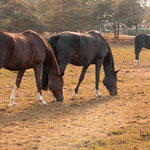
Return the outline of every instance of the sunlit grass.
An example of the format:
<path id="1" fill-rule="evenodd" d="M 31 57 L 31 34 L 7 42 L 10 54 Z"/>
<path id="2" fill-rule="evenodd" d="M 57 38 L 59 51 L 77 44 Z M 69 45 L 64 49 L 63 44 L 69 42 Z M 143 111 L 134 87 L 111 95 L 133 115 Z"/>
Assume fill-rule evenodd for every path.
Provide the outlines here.
<path id="1" fill-rule="evenodd" d="M 134 45 L 116 44 L 110 44 L 113 53 L 115 64 L 115 70 L 119 69 L 117 85 L 118 87 L 118 95 L 114 97 L 109 96 L 109 94 L 102 82 L 104 76 L 104 72 L 102 67 L 100 79 L 100 91 L 102 95 L 102 98 L 96 98 L 95 89 L 95 66 L 91 65 L 88 69 L 85 78 L 80 87 L 77 97 L 72 101 L 72 95 L 77 84 L 81 71 L 82 67 L 79 67 L 68 65 L 64 77 L 64 96 L 65 98 L 63 103 L 51 103 L 53 98 L 51 92 L 43 91 L 43 98 L 48 103 L 46 107 L 43 107 L 37 99 L 37 91 L 33 69 L 28 70 L 25 74 L 22 81 L 21 86 L 17 92 L 15 101 L 16 105 L 13 107 L 8 107 L 10 96 L 14 86 L 17 74 L 16 72 L 11 72 L 4 69 L 0 70 L 0 95 L 1 99 L 0 104 L 0 149 L 26 149 L 37 149 L 82 150 L 90 150 L 94 149 L 99 150 L 141 150 L 148 150 L 150 146 L 150 93 L 149 89 L 150 83 L 150 51 L 143 49 L 140 55 L 140 60 L 141 64 L 139 67 L 135 67 L 134 62 Z"/>

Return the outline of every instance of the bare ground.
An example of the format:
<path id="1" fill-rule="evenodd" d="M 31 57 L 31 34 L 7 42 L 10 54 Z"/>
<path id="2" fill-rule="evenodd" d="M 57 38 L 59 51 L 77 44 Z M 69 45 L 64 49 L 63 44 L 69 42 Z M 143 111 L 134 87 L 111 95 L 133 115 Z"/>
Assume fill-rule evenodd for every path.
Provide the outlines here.
<path id="1" fill-rule="evenodd" d="M 131 149 L 138 150 L 146 150 L 150 149 L 150 81 L 150 51 L 144 49 L 141 53 L 141 63 L 140 67 L 134 67 L 134 55 L 133 46 L 125 45 L 111 45 L 115 61 L 115 69 L 122 69 L 118 74 L 118 96 L 112 97 L 108 95 L 108 92 L 102 84 L 103 74 L 103 69 L 101 73 L 100 90 L 103 96 L 102 98 L 95 98 L 95 73 L 94 66 L 90 66 L 85 77 L 85 81 L 81 84 L 78 95 L 73 101 L 71 98 L 78 80 L 80 74 L 81 68 L 70 65 L 68 65 L 64 78 L 65 82 L 64 89 L 64 94 L 65 98 L 63 103 L 52 103 L 52 99 L 51 92 L 43 92 L 43 97 L 48 104 L 45 108 L 38 102 L 34 76 L 32 69 L 26 72 L 20 88 L 17 92 L 15 103 L 17 104 L 13 107 L 8 107 L 9 98 L 14 86 L 16 75 L 16 73 L 8 71 L 2 69 L 0 73 L 0 95 L 1 99 L 0 106 L 0 150 L 30 150 L 34 149 L 45 150 L 89 150 L 96 149 L 127 150 Z"/>

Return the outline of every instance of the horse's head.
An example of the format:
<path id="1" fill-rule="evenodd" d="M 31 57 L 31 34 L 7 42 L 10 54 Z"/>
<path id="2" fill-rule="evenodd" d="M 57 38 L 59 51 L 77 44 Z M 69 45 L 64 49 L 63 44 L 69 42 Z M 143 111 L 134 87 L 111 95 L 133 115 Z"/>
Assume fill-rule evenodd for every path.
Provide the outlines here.
<path id="1" fill-rule="evenodd" d="M 55 80 L 51 79 L 49 86 L 49 88 L 52 92 L 54 97 L 55 97 L 57 102 L 62 102 L 64 98 L 63 93 L 63 79 L 61 74 L 59 77 L 55 78 Z"/>
<path id="2" fill-rule="evenodd" d="M 103 83 L 109 92 L 110 95 L 113 96 L 117 95 L 117 83 L 116 85 L 117 79 L 117 75 L 116 75 L 119 70 L 115 72 L 114 72 L 108 76 L 105 76 L 104 81 L 103 79 Z"/>

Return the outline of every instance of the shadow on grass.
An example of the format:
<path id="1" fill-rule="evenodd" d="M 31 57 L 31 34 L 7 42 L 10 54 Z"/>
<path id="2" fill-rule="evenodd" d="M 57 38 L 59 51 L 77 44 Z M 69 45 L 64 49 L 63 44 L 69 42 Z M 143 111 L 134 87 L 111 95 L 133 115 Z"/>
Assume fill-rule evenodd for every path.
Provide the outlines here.
<path id="1" fill-rule="evenodd" d="M 48 120 L 62 118 L 65 116 L 72 115 L 72 116 L 81 115 L 85 112 L 86 109 L 91 109 L 91 111 L 95 107 L 99 106 L 105 103 L 108 103 L 113 100 L 113 101 L 116 100 L 116 97 L 107 96 L 105 97 L 100 98 L 82 99 L 71 100 L 68 102 L 60 103 L 56 102 L 52 103 L 48 103 L 47 106 L 41 106 L 39 102 L 32 105 L 28 105 L 30 106 L 26 108 L 21 110 L 21 108 L 19 108 L 21 111 L 16 113 L 15 115 L 13 112 L 13 110 L 18 109 L 18 108 L 15 108 L 16 106 L 9 108 L 9 106 L 6 107 L 0 111 L 0 122 L 2 126 L 3 123 L 6 127 L 7 126 L 11 125 L 11 123 L 16 122 L 23 122 L 27 121 L 31 122 L 39 120 L 46 118 L 50 119 Z M 5 114 L 8 113 L 11 115 L 9 115 Z M 1 114 L 1 111 L 2 112 L 4 113 Z M 12 113 L 12 116 L 11 114 Z"/>

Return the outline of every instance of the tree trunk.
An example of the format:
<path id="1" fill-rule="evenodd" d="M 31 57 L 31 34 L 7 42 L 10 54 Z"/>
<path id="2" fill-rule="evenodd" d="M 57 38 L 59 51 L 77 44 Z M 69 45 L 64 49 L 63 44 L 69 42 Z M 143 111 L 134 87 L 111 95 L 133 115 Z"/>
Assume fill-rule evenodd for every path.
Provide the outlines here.
<path id="1" fill-rule="evenodd" d="M 136 25 L 136 36 L 138 33 L 138 25 Z"/>
<path id="2" fill-rule="evenodd" d="M 116 26 L 114 22 L 113 24 L 114 35 L 114 39 L 116 39 Z"/>
<path id="3" fill-rule="evenodd" d="M 125 31 L 126 29 L 126 35 L 128 35 L 128 28 L 126 27 Z"/>
<path id="4" fill-rule="evenodd" d="M 117 40 L 119 38 L 120 26 L 118 25 L 120 25 L 118 21 L 117 26 L 117 38 L 116 36 Z"/>

